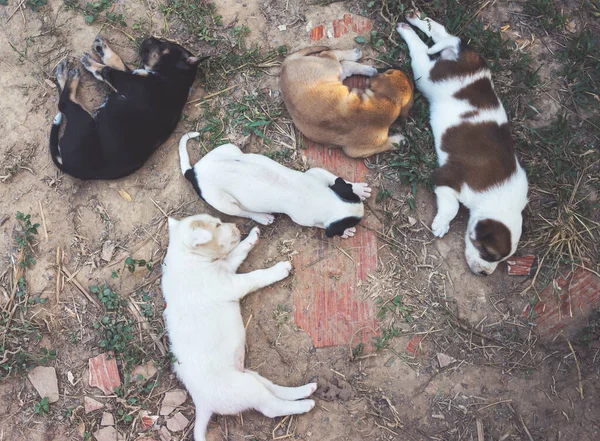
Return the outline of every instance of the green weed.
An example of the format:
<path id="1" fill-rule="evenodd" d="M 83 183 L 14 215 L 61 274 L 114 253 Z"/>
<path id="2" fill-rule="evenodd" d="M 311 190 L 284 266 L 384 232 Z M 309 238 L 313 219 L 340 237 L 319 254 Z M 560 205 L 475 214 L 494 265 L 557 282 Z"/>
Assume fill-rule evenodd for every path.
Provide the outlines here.
<path id="1" fill-rule="evenodd" d="M 392 327 L 386 328 L 382 330 L 381 336 L 376 336 L 374 339 L 374 345 L 376 352 L 377 352 L 388 347 L 390 340 L 396 337 L 400 334 L 399 330 Z"/>
<path id="2" fill-rule="evenodd" d="M 45 415 L 49 413 L 49 398 L 47 397 L 43 397 L 40 402 L 34 403 L 33 408 L 34 412 L 39 415 Z"/>
<path id="3" fill-rule="evenodd" d="M 35 12 L 41 7 L 47 4 L 47 0 L 25 0 L 25 5 Z"/>
<path id="4" fill-rule="evenodd" d="M 69 9 L 76 11 L 83 15 L 84 19 L 87 24 L 91 24 L 97 21 L 104 21 L 114 25 L 127 26 L 123 18 L 122 14 L 118 14 L 108 10 L 114 4 L 114 0 L 101 0 L 88 2 L 82 7 L 77 0 L 65 0 L 65 6 Z M 101 14 L 104 12 L 104 18 Z"/>
<path id="5" fill-rule="evenodd" d="M 137 266 L 138 267 L 146 267 L 146 269 L 150 272 L 152 272 L 153 268 L 153 264 L 152 260 L 148 261 L 147 261 L 143 259 L 134 259 L 130 256 L 126 258 L 125 262 L 125 266 L 128 270 L 130 273 L 134 273 Z"/>
<path id="6" fill-rule="evenodd" d="M 410 314 L 414 308 L 404 304 L 402 300 L 402 296 L 398 295 L 390 300 L 379 299 L 378 301 L 379 311 L 376 317 L 380 320 L 383 320 L 386 316 L 389 311 L 394 315 L 403 317 L 409 325 L 412 321 L 412 318 Z"/>
<path id="7" fill-rule="evenodd" d="M 536 22 L 540 24 L 542 28 L 548 31 L 557 29 L 559 30 L 564 28 L 568 21 L 568 16 L 564 15 L 554 0 L 526 0 L 523 4 L 523 12 L 534 16 Z"/>

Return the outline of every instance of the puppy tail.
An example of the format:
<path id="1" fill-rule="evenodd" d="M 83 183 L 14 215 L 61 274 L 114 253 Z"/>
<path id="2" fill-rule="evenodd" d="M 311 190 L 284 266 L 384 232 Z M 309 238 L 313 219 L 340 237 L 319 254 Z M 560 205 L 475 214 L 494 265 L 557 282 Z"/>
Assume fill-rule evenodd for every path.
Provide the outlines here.
<path id="1" fill-rule="evenodd" d="M 300 58 L 305 56 L 309 56 L 321 52 L 330 50 L 330 48 L 326 46 L 312 46 L 314 47 L 310 47 L 299 50 L 289 56 L 288 55 L 288 59 L 295 59 Z"/>
<path id="2" fill-rule="evenodd" d="M 187 149 L 187 142 L 189 139 L 198 137 L 201 134 L 197 132 L 190 132 L 183 135 L 180 140 L 179 145 L 179 151 L 181 171 L 185 175 L 188 170 L 192 168 L 189 157 Z"/>
<path id="3" fill-rule="evenodd" d="M 180 164 L 181 170 L 184 176 L 192 185 L 194 189 L 201 198 L 202 195 L 196 175 L 191 165 L 187 149 L 187 142 L 189 139 L 198 137 L 201 134 L 197 132 L 190 132 L 182 136 L 179 143 L 179 148 Z"/>
<path id="4" fill-rule="evenodd" d="M 62 170 L 63 163 L 59 148 L 59 133 L 62 120 L 62 114 L 60 111 L 55 117 L 51 128 L 50 137 L 49 147 L 51 156 L 53 161 L 58 168 Z"/>

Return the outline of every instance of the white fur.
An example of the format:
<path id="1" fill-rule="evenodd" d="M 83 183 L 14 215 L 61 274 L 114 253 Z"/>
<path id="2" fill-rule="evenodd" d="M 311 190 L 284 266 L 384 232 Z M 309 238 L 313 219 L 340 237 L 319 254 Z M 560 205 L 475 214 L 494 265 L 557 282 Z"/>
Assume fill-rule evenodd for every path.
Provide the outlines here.
<path id="1" fill-rule="evenodd" d="M 459 51 L 460 39 L 447 33 L 443 26 L 427 18 L 423 20 L 417 17 L 407 16 L 407 21 L 433 39 L 434 45 L 431 49 L 422 41 L 411 27 L 403 23 L 398 24 L 397 30 L 408 45 L 416 85 L 430 102 L 430 119 L 439 165 L 443 167 L 449 155 L 441 149 L 442 137 L 448 129 L 463 123 L 495 122 L 500 125 L 506 123 L 508 119 L 502 104 L 493 109 L 477 109 L 467 101 L 455 98 L 454 94 L 468 85 L 482 78 L 491 78 L 491 72 L 487 69 L 483 69 L 473 74 L 434 82 L 430 80 L 429 73 L 436 63 L 428 56 L 440 52 L 440 59 L 455 60 Z M 475 227 L 480 220 L 491 219 L 504 223 L 511 233 L 512 243 L 511 253 L 502 260 L 515 253 L 521 234 L 522 226 L 522 212 L 527 202 L 527 191 L 528 185 L 525 173 L 517 161 L 517 168 L 514 174 L 499 185 L 481 192 L 476 191 L 464 185 L 459 192 L 446 186 L 435 188 L 438 210 L 432 224 L 433 235 L 441 237 L 448 233 L 450 223 L 457 214 L 460 202 L 470 209 L 470 216 L 465 237 L 466 247 L 465 252 L 467 263 L 473 272 L 479 274 L 491 274 L 497 266 L 498 262 L 490 262 L 483 260 L 471 241 L 475 236 Z M 460 115 L 475 110 L 477 115 L 465 118 Z"/>
<path id="2" fill-rule="evenodd" d="M 193 167 L 204 199 L 212 206 L 225 214 L 250 218 L 263 225 L 272 223 L 274 219 L 271 213 L 285 213 L 295 222 L 304 226 L 325 228 L 332 223 L 347 217 L 362 217 L 364 213 L 363 203 L 352 203 L 341 200 L 329 187 L 335 183 L 337 176 L 317 167 L 303 173 L 285 167 L 263 155 L 253 154 L 245 154 L 233 144 L 226 144 L 218 147 L 207 154 Z M 188 140 L 199 135 L 197 132 L 190 132 L 181 138 L 179 146 L 181 171 L 185 173 L 191 167 L 186 145 Z M 370 196 L 371 190 L 366 183 L 352 183 L 353 191 L 362 200 Z M 342 237 L 353 237 L 355 229 L 348 228 Z"/>
<path id="3" fill-rule="evenodd" d="M 314 407 L 314 401 L 305 399 L 316 390 L 316 384 L 312 383 L 297 387 L 284 387 L 275 385 L 258 374 L 244 368 L 245 331 L 240 312 L 239 300 L 249 293 L 286 278 L 292 268 L 290 262 L 280 262 L 270 268 L 237 275 L 237 269 L 258 241 L 259 230 L 255 227 L 243 242 L 234 224 L 223 224 L 219 219 L 206 215 L 198 215 L 179 220 L 169 218 L 169 247 L 163 265 L 162 288 L 166 306 L 164 315 L 172 352 L 176 358 L 173 368 L 193 398 L 196 408 L 195 441 L 204 441 L 206 429 L 212 414 L 233 415 L 249 409 L 255 409 L 269 417 L 306 413 Z"/>

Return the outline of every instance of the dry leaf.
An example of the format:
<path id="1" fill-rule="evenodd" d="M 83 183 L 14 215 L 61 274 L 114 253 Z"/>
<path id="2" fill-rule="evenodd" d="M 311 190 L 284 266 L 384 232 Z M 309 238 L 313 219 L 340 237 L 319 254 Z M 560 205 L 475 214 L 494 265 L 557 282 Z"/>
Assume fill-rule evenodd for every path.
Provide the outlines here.
<path id="1" fill-rule="evenodd" d="M 132 198 L 125 190 L 121 189 L 120 191 L 119 189 L 119 194 L 122 198 L 128 202 L 132 202 Z"/>

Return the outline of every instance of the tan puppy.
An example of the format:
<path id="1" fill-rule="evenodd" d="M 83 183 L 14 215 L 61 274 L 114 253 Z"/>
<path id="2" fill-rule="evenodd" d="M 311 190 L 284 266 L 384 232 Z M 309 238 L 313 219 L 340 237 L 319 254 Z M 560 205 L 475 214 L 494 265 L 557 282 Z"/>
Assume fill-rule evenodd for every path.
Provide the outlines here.
<path id="1" fill-rule="evenodd" d="M 413 102 L 413 83 L 402 71 L 391 69 L 382 74 L 378 74 L 375 68 L 357 63 L 363 54 L 358 50 L 331 50 L 323 45 L 304 49 L 290 55 L 284 60 L 280 74 L 280 84 L 283 99 L 294 123 L 305 136 L 316 142 L 341 147 L 348 156 L 356 158 L 366 157 L 392 149 L 393 144 L 400 144 L 405 138 L 399 134 L 388 136 L 389 127 L 400 115 L 406 117 Z M 350 75 L 364 75 L 370 77 L 368 87 L 363 93 L 356 88 L 351 90 L 341 82 Z"/>

